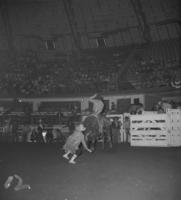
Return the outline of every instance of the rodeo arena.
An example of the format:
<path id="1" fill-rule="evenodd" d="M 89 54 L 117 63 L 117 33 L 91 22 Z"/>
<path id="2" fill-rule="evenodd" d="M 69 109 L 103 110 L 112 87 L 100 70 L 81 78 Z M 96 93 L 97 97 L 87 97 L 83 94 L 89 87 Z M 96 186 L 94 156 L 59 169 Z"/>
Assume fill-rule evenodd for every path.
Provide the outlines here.
<path id="1" fill-rule="evenodd" d="M 180 47 L 181 20 L 179 12 L 180 7 L 179 0 L 0 0 L 0 152 L 0 200 L 181 200 L 181 76 Z"/>

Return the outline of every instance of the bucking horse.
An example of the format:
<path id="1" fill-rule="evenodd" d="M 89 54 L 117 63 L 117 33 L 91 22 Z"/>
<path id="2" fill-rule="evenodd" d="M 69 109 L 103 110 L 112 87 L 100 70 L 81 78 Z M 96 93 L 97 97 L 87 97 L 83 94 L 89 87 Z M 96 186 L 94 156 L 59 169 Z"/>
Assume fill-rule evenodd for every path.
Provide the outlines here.
<path id="1" fill-rule="evenodd" d="M 102 147 L 104 150 L 106 143 L 110 149 L 111 147 L 112 149 L 112 138 L 111 123 L 109 119 L 105 116 L 103 115 L 99 115 L 98 117 L 93 114 L 89 114 L 91 115 L 86 116 L 84 120 L 82 121 L 85 127 L 86 127 L 85 134 L 86 139 L 88 147 L 89 148 L 93 151 L 95 150 L 97 142 L 100 141 L 102 142 Z"/>

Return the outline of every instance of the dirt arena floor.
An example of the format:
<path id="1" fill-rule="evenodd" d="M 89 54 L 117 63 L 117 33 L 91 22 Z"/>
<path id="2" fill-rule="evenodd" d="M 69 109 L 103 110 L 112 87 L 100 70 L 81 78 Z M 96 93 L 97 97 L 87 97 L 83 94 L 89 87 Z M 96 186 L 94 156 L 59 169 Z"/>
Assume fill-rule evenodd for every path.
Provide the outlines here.
<path id="1" fill-rule="evenodd" d="M 77 165 L 70 165 L 66 160 L 62 158 L 62 149 L 56 144 L 52 145 L 24 144 L 0 144 L 0 199 L 3 200 L 181 200 L 181 148 L 142 148 L 130 147 L 124 144 L 114 146 L 112 150 L 103 150 L 99 148 L 92 154 L 85 152 L 77 161 Z M 3 185 L 8 176 L 14 174 L 18 174 L 23 178 L 24 182 L 31 185 L 32 190 L 24 190 L 16 192 L 11 188 L 5 190 Z"/>

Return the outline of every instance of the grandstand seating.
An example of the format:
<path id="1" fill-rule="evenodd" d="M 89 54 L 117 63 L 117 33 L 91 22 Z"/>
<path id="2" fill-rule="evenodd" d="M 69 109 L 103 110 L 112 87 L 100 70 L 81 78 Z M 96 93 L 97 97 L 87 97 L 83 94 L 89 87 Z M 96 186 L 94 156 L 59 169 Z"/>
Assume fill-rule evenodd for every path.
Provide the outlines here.
<path id="1" fill-rule="evenodd" d="M 42 62 L 34 52 L 30 52 L 18 58 L 16 63 L 10 63 L 7 67 L 4 73 L 1 73 L 0 86 L 1 96 L 8 94 L 10 96 L 16 95 L 23 96 L 57 96 L 61 94 L 78 94 L 92 92 L 119 92 L 120 84 L 125 84 L 121 77 L 119 77 L 119 72 L 124 65 L 124 61 L 129 55 L 132 49 L 132 47 L 119 49 L 110 51 L 110 50 L 95 53 L 87 52 L 82 55 L 78 58 L 73 56 L 68 59 L 63 59 L 60 61 Z M 179 45 L 178 40 L 164 40 L 166 41 L 156 42 L 146 46 L 140 46 L 137 48 L 135 57 L 129 65 L 127 71 L 127 79 L 136 89 L 160 87 L 169 87 L 171 81 L 180 74 L 179 51 Z"/>
<path id="2" fill-rule="evenodd" d="M 137 54 L 133 63 L 129 68 L 128 73 L 128 78 L 131 82 L 137 89 L 144 88 L 168 87 L 170 86 L 170 82 L 173 80 L 177 79 L 180 74 L 181 74 L 180 70 L 179 49 L 179 44 L 178 40 L 168 40 L 164 41 L 163 41 L 150 44 L 149 46 L 138 49 Z M 180 81 L 180 76 L 179 79 Z"/>

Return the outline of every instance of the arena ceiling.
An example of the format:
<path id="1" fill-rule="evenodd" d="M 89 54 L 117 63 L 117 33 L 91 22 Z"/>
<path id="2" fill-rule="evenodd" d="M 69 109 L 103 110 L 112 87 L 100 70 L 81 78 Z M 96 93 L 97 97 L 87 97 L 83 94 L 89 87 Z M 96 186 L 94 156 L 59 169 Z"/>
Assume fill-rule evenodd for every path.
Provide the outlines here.
<path id="1" fill-rule="evenodd" d="M 7 31 L 11 31 L 10 35 L 18 46 L 22 48 L 27 45 L 24 41 L 28 39 L 30 44 L 35 43 L 41 48 L 40 41 L 51 40 L 57 41 L 57 47 L 64 51 L 76 48 L 82 48 L 84 49 L 95 48 L 100 45 L 105 45 L 108 47 L 123 46 L 131 44 L 136 44 L 180 37 L 180 29 L 179 0 L 8 0 L 4 0 L 8 13 L 8 22 L 5 26 Z M 0 34 L 2 37 L 5 33 Z M 9 29 L 6 27 L 8 23 Z"/>

